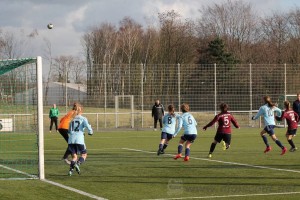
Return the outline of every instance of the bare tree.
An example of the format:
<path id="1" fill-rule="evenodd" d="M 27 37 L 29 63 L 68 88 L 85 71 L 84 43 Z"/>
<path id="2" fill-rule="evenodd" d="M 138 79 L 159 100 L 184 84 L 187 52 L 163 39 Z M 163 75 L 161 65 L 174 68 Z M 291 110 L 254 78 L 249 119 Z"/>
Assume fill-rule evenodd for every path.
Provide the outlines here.
<path id="1" fill-rule="evenodd" d="M 142 26 L 129 17 L 125 17 L 120 23 L 120 27 L 119 29 L 121 44 L 120 43 L 123 52 L 126 56 L 128 64 L 128 68 L 127 69 L 123 69 L 124 76 L 122 76 L 123 87 L 125 85 L 124 81 L 128 81 L 128 89 L 126 93 L 129 93 L 131 90 L 131 65 L 134 54 L 137 50 L 138 45 L 140 45 L 142 37 L 143 29 L 142 31 Z M 122 88 L 122 94 L 124 94 L 125 92 L 125 88 Z M 125 74 L 128 74 L 128 79 L 125 80 Z"/>
<path id="2" fill-rule="evenodd" d="M 252 8 L 251 4 L 243 1 L 234 1 L 228 0 L 221 4 L 214 4 L 211 6 L 204 7 L 199 10 L 201 15 L 198 25 L 198 33 L 200 38 L 209 38 L 208 41 L 210 41 L 218 37 L 223 39 L 230 52 L 232 52 L 237 55 L 239 60 L 246 60 L 248 53 L 246 48 L 248 44 L 254 42 L 257 38 L 257 30 L 258 20 Z"/>
<path id="3" fill-rule="evenodd" d="M 288 14 L 289 28 L 288 27 L 289 40 L 287 50 L 286 52 L 288 53 L 286 62 L 293 63 L 299 63 L 300 61 L 300 51 L 299 47 L 300 43 L 300 8 L 298 7 L 294 8 L 296 9 L 291 10 Z"/>
<path id="4" fill-rule="evenodd" d="M 104 23 L 98 27 L 94 27 L 83 37 L 86 55 L 87 61 L 87 82 L 88 88 L 87 92 L 89 97 L 96 101 L 98 101 L 104 91 L 104 87 L 106 83 L 110 87 L 109 91 L 113 92 L 117 88 L 120 83 L 120 79 L 115 77 L 119 77 L 118 70 L 111 69 L 112 63 L 119 59 L 116 56 L 119 45 L 119 40 L 118 42 L 119 35 L 116 29 L 116 27 L 108 23 Z M 105 82 L 105 75 L 107 75 L 107 82 Z"/>
<path id="5" fill-rule="evenodd" d="M 73 61 L 70 65 L 71 69 L 70 70 L 70 79 L 71 79 L 77 84 L 86 84 L 86 63 L 84 61 L 77 57 L 74 57 Z"/>
<path id="6" fill-rule="evenodd" d="M 263 35 L 263 41 L 260 42 L 266 42 L 268 47 L 264 53 L 268 55 L 269 59 L 269 62 L 276 63 L 281 63 L 285 61 L 285 58 L 286 44 L 289 39 L 289 25 L 288 20 L 289 22 L 288 16 L 285 14 L 281 14 L 275 13 L 271 16 L 261 20 L 261 27 Z"/>

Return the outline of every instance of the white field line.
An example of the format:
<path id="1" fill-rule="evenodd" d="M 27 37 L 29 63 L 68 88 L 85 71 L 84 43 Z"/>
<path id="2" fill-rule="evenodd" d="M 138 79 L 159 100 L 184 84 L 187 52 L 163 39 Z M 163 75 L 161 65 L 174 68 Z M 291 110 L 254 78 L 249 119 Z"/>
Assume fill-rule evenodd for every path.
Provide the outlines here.
<path id="1" fill-rule="evenodd" d="M 172 200 L 191 199 L 205 199 L 224 198 L 243 197 L 260 196 L 264 196 L 281 195 L 300 194 L 300 192 L 286 192 L 282 193 L 274 193 L 254 194 L 234 195 L 214 196 L 192 197 L 171 198 L 153 199 L 146 199 L 149 200 Z M 220 161 L 218 160 L 208 159 L 202 158 L 190 157 L 190 158 L 198 160 L 202 160 L 212 162 L 216 162 L 220 163 L 236 165 L 249 167 L 256 168 L 266 169 L 280 171 L 292 172 L 296 173 L 300 173 L 300 171 L 276 168 L 262 166 L 246 164 L 233 162 Z M 156 152 L 147 151 L 136 149 L 126 148 L 122 148 L 122 149 L 130 151 L 133 151 L 146 153 L 155 154 Z M 168 154 L 163 154 L 168 156 L 172 156 L 174 155 Z"/>
<path id="2" fill-rule="evenodd" d="M 107 200 L 105 199 L 97 196 L 80 190 L 67 186 L 64 185 L 59 183 L 44 179 L 45 180 L 40 180 L 42 181 L 53 185 L 64 189 L 69 190 L 71 191 L 93 199 L 102 200 Z M 17 173 L 25 175 L 31 178 L 32 179 L 38 179 L 38 177 L 21 171 L 19 170 L 14 169 L 3 165 L 0 165 L 0 167 L 1 167 L 8 170 L 13 171 Z M 11 179 L 7 178 L 9 179 L 0 179 L 1 180 L 24 180 L 22 179 Z"/>
<path id="3" fill-rule="evenodd" d="M 99 197 L 95 195 L 79 190 L 65 185 L 55 182 L 45 179 L 41 181 L 54 185 L 58 187 L 60 187 L 64 189 L 69 190 L 76 193 L 86 196 L 93 199 L 102 200 L 106 200 L 105 198 Z"/>
<path id="4" fill-rule="evenodd" d="M 25 172 L 23 172 L 19 170 L 14 169 L 3 165 L 0 165 L 0 167 L 11 171 L 15 172 L 19 174 L 22 174 L 34 179 L 38 179 L 38 177 L 34 175 L 29 174 Z"/>
<path id="5" fill-rule="evenodd" d="M 155 199 L 143 199 L 146 200 L 174 200 L 191 199 L 207 199 L 222 198 L 226 198 L 243 197 L 260 196 L 268 196 L 283 195 L 300 194 L 300 192 L 285 192 L 283 193 L 272 193 L 256 194 L 252 194 L 236 195 L 232 195 L 216 196 L 211 196 L 195 197 L 188 197 L 172 198 Z"/>
<path id="6" fill-rule="evenodd" d="M 241 163 L 233 162 L 222 161 L 218 160 L 208 159 L 204 158 L 190 157 L 190 159 L 201 160 L 212 162 L 214 162 L 226 164 L 242 166 L 254 168 L 266 169 L 270 170 L 281 171 L 287 172 L 300 173 L 300 171 L 295 170 L 283 169 L 270 167 L 255 165 Z M 130 151 L 133 151 L 147 153 L 154 154 L 157 152 L 143 151 L 145 150 L 134 149 L 126 148 L 122 148 L 122 149 Z M 169 154 L 165 154 L 163 155 L 174 156 L 170 154 Z"/>

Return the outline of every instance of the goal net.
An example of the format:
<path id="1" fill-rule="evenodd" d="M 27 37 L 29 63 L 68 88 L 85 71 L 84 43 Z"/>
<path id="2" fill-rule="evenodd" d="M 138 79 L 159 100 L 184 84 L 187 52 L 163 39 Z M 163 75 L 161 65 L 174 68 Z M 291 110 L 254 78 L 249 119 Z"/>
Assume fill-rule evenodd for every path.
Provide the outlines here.
<path id="1" fill-rule="evenodd" d="M 119 95 L 115 96 L 115 128 L 134 128 L 134 96 L 132 95 Z"/>
<path id="2" fill-rule="evenodd" d="M 41 73 L 42 66 L 41 57 L 29 58 L 18 59 L 0 60 L 0 131 L 0 150 L 1 154 L 0 161 L 0 179 L 35 179 L 37 178 L 44 179 L 43 135 L 42 126 L 43 128 L 42 91 L 42 71 Z"/>

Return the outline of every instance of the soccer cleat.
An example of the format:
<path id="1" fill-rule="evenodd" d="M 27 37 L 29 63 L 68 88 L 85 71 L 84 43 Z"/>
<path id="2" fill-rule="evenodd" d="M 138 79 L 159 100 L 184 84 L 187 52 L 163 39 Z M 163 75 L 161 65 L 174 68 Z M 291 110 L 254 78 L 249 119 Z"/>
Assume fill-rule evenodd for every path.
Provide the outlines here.
<path id="1" fill-rule="evenodd" d="M 226 144 L 223 140 L 222 142 L 222 149 L 225 150 L 226 150 Z"/>
<path id="2" fill-rule="evenodd" d="M 161 154 L 161 150 L 159 149 L 158 148 L 157 155 L 159 156 Z"/>
<path id="3" fill-rule="evenodd" d="M 71 176 L 72 176 L 73 172 L 73 169 L 71 169 L 70 171 L 69 169 L 68 175 Z"/>
<path id="4" fill-rule="evenodd" d="M 185 156 L 184 161 L 189 161 L 189 156 Z"/>
<path id="5" fill-rule="evenodd" d="M 183 156 L 181 154 L 177 154 L 174 158 L 176 161 L 179 157 L 180 158 Z"/>
<path id="6" fill-rule="evenodd" d="M 212 154 L 210 152 L 208 155 L 208 158 L 212 158 Z"/>
<path id="7" fill-rule="evenodd" d="M 269 150 L 270 152 L 272 148 L 270 147 L 272 146 L 268 146 L 268 148 L 267 146 L 264 152 L 265 153 L 269 152 Z"/>
<path id="8" fill-rule="evenodd" d="M 285 146 L 282 150 L 281 156 L 282 155 L 284 155 L 286 153 L 287 149 Z"/>
<path id="9" fill-rule="evenodd" d="M 77 163 L 73 166 L 75 167 L 77 173 L 80 174 L 80 169 L 78 164 Z"/>
<path id="10" fill-rule="evenodd" d="M 291 152 L 295 152 L 297 149 L 297 147 L 293 148 L 292 147 L 289 151 Z"/>

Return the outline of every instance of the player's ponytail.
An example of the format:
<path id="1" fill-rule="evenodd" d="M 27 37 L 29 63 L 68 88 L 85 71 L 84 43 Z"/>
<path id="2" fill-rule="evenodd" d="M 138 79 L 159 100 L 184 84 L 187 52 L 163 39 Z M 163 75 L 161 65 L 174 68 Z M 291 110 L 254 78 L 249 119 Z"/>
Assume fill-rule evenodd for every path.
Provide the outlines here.
<path id="1" fill-rule="evenodd" d="M 172 116 L 174 117 L 175 115 L 175 109 L 173 105 L 169 105 L 168 107 L 168 111 L 171 115 Z"/>
<path id="2" fill-rule="evenodd" d="M 277 105 L 276 104 L 272 102 L 270 97 L 268 96 L 264 96 L 264 100 L 266 104 L 267 103 L 269 107 L 273 107 Z"/>
<path id="3" fill-rule="evenodd" d="M 72 110 L 74 110 L 73 116 L 74 118 L 77 114 L 78 115 L 82 113 L 82 106 L 78 103 L 74 103 L 73 106 Z"/>
<path id="4" fill-rule="evenodd" d="M 284 105 L 286 109 L 286 110 L 290 110 L 290 103 L 287 99 L 284 103 Z"/>

